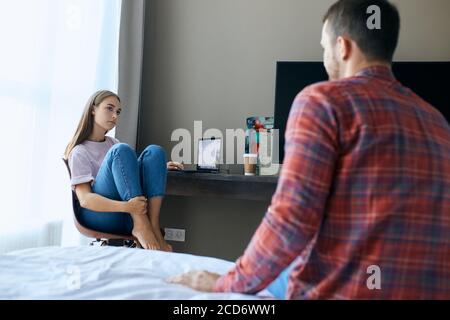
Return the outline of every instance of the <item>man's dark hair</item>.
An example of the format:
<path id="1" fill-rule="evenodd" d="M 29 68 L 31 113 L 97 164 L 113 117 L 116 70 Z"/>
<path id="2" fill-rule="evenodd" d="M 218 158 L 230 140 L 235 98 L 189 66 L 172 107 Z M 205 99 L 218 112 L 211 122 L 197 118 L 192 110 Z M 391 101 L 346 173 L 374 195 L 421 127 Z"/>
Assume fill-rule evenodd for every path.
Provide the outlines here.
<path id="1" fill-rule="evenodd" d="M 331 6 L 324 17 L 323 22 L 328 21 L 328 26 L 334 41 L 338 36 L 346 36 L 352 39 L 366 56 L 370 60 L 378 60 L 388 62 L 392 62 L 393 56 L 398 43 L 399 32 L 400 28 L 400 16 L 397 8 L 386 0 L 340 0 Z M 369 29 L 367 22 L 371 15 L 367 10 L 372 5 L 379 6 L 381 13 L 381 29 Z"/>

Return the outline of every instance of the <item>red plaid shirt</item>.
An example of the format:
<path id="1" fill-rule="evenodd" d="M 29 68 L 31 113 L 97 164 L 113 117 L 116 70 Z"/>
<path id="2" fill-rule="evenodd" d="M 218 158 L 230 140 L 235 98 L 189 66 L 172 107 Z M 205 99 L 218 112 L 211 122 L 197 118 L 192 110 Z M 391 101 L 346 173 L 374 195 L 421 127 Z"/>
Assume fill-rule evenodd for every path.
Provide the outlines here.
<path id="1" fill-rule="evenodd" d="M 214 290 L 255 293 L 268 286 L 297 256 L 296 265 L 290 275 L 287 298 L 302 299 L 450 299 L 450 126 L 438 111 L 395 80 L 389 68 L 377 66 L 364 69 L 353 77 L 338 81 L 320 83 L 306 88 L 295 98 L 287 126 L 286 135 L 285 160 L 276 192 L 265 216 L 242 257 L 237 260 L 236 267 L 217 281 Z M 371 288 L 373 272 L 371 266 L 379 267 L 381 289 Z"/>

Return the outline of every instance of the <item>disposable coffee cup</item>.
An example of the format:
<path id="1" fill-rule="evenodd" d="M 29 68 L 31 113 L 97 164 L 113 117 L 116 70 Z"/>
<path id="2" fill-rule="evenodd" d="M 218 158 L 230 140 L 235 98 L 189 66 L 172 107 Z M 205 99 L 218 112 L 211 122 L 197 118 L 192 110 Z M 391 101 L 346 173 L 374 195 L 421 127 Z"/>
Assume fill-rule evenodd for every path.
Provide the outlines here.
<path id="1" fill-rule="evenodd" d="M 247 176 L 252 176 L 256 175 L 257 163 L 257 154 L 244 154 L 244 174 Z"/>

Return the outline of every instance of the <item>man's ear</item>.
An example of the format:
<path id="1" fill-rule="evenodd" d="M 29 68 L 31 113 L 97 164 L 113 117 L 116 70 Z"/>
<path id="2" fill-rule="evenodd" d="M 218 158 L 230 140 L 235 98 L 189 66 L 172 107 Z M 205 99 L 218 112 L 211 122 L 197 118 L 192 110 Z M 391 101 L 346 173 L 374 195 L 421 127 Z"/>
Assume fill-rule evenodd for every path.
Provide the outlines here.
<path id="1" fill-rule="evenodd" d="M 339 57 L 342 61 L 344 61 L 348 60 L 352 50 L 352 44 L 350 40 L 344 37 L 340 36 L 337 39 L 337 46 L 338 50 L 337 50 Z"/>

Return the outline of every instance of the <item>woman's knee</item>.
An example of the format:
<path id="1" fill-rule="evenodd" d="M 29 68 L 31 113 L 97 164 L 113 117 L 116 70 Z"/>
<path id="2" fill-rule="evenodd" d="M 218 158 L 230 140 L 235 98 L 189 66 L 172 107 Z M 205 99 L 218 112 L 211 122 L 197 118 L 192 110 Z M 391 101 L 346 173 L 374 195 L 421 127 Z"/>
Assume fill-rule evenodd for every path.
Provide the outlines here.
<path id="1" fill-rule="evenodd" d="M 148 145 L 144 150 L 142 154 L 144 158 L 150 158 L 159 160 L 164 162 L 165 164 L 166 160 L 166 153 L 164 149 L 161 146 L 157 145 Z"/>
<path id="2" fill-rule="evenodd" d="M 109 152 L 114 153 L 112 154 L 123 153 L 130 153 L 134 155 L 135 155 L 135 151 L 127 144 L 123 143 L 117 143 L 110 148 Z"/>

